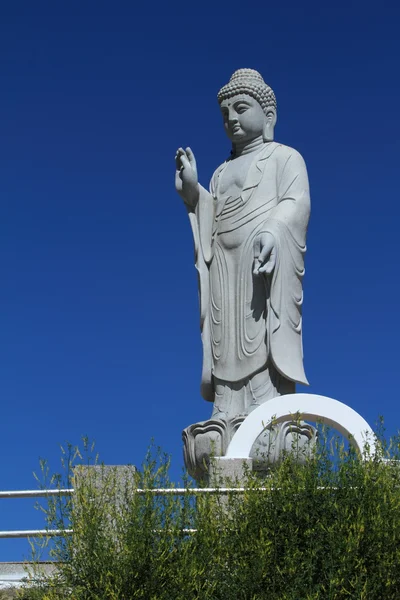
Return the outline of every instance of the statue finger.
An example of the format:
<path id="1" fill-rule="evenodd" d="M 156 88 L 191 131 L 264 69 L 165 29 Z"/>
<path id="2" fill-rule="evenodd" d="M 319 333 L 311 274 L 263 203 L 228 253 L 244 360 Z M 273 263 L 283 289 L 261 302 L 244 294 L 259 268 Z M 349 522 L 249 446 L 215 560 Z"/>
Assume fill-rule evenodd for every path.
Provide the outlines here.
<path id="1" fill-rule="evenodd" d="M 188 158 L 190 164 L 195 171 L 196 169 L 196 160 L 193 152 L 189 146 L 187 149 L 186 147 L 186 155 Z"/>
<path id="2" fill-rule="evenodd" d="M 189 160 L 188 159 L 185 153 L 180 156 L 180 161 L 183 168 L 189 168 L 190 166 Z"/>
<path id="3" fill-rule="evenodd" d="M 264 273 L 267 275 L 271 274 L 275 266 L 275 259 L 271 256 L 270 260 L 263 265 L 259 270 L 260 273 Z"/>
<path id="4" fill-rule="evenodd" d="M 272 248 L 268 246 L 264 246 L 261 251 L 259 257 L 260 262 L 263 263 L 268 259 L 271 253 Z"/>
<path id="5" fill-rule="evenodd" d="M 255 257 L 254 263 L 253 274 L 253 275 L 257 275 L 256 276 L 260 274 L 260 268 L 262 264 L 262 263 L 259 259 L 259 257 Z"/>
<path id="6" fill-rule="evenodd" d="M 180 171 L 181 167 L 182 167 L 180 154 L 177 153 L 175 156 L 176 170 L 179 171 Z"/>
<path id="7" fill-rule="evenodd" d="M 187 155 L 186 154 L 183 148 L 181 147 L 179 147 L 176 152 L 176 157 L 179 158 L 183 155 Z"/>
<path id="8" fill-rule="evenodd" d="M 180 147 L 177 152 L 177 156 L 178 154 L 179 156 L 180 157 L 184 156 L 187 157 L 186 152 L 183 148 Z"/>
<path id="9" fill-rule="evenodd" d="M 259 236 L 254 240 L 254 258 L 257 259 L 259 258 L 261 251 L 261 240 Z"/>

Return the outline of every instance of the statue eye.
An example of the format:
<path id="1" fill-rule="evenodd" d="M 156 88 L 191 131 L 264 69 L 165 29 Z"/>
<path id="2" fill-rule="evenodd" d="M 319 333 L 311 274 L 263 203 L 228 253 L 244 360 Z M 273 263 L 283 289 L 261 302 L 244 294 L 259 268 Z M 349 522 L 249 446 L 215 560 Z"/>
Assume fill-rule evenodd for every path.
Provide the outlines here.
<path id="1" fill-rule="evenodd" d="M 236 109 L 236 111 L 240 114 L 244 112 L 248 109 L 248 106 L 244 104 L 239 105 Z"/>

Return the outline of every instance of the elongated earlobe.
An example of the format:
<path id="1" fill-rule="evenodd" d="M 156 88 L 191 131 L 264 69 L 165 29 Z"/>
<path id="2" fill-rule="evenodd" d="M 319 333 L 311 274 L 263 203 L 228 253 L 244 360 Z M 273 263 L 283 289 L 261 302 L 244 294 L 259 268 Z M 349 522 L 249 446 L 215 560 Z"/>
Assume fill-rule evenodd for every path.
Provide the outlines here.
<path id="1" fill-rule="evenodd" d="M 274 139 L 274 128 L 268 123 L 266 123 L 264 127 L 263 134 L 263 138 L 264 142 L 271 141 L 275 140 Z"/>
<path id="2" fill-rule="evenodd" d="M 264 142 L 271 141 L 275 140 L 274 139 L 274 130 L 276 122 L 276 113 L 273 111 L 271 111 L 267 114 L 263 132 L 263 136 Z"/>

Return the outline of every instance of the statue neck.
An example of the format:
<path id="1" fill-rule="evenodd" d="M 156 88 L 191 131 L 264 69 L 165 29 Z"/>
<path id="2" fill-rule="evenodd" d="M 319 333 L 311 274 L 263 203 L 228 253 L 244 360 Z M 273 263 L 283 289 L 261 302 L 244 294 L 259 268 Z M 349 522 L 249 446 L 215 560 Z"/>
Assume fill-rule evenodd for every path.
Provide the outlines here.
<path id="1" fill-rule="evenodd" d="M 237 157 L 251 153 L 255 152 L 261 149 L 264 144 L 264 140 L 262 134 L 260 136 L 250 141 L 242 142 L 238 142 L 234 144 L 232 153 L 233 157 Z"/>

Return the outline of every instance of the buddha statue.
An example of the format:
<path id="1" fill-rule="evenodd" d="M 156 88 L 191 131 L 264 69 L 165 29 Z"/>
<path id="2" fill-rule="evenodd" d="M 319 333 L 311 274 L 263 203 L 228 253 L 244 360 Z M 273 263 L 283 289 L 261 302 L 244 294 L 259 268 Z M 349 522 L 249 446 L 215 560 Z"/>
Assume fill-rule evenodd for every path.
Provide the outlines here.
<path id="1" fill-rule="evenodd" d="M 302 285 L 307 228 L 310 212 L 309 184 L 304 160 L 296 150 L 274 141 L 277 110 L 275 94 L 256 70 L 239 68 L 217 95 L 226 133 L 232 144 L 230 156 L 218 167 L 212 177 L 209 192 L 198 183 L 195 155 L 190 148 L 179 148 L 176 154 L 176 188 L 187 208 L 194 238 L 196 267 L 198 272 L 200 299 L 200 318 L 203 353 L 201 391 L 204 398 L 214 404 L 211 419 L 191 426 L 184 431 L 185 460 L 190 472 L 200 479 L 201 461 L 206 461 L 211 449 L 222 456 L 234 432 L 246 416 L 260 404 L 282 394 L 294 393 L 296 383 L 307 384 L 303 363 L 302 340 Z"/>

